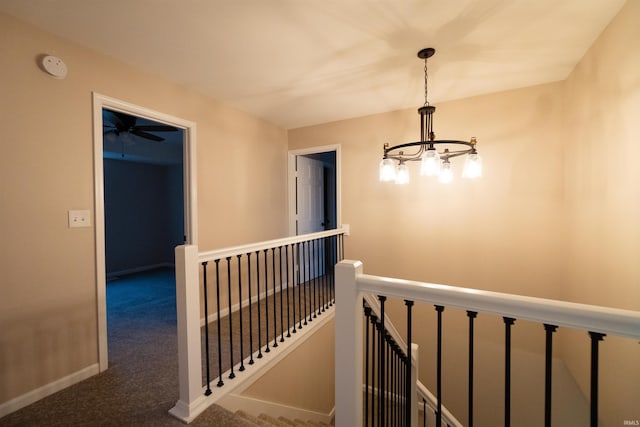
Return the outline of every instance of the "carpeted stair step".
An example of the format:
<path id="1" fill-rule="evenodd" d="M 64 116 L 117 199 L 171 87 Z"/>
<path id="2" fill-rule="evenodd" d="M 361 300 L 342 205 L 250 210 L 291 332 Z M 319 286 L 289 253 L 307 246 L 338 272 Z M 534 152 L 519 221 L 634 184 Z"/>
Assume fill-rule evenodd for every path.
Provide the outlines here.
<path id="1" fill-rule="evenodd" d="M 240 410 L 239 410 L 234 413 L 245 420 L 253 423 L 258 426 L 269 427 L 331 427 L 331 425 L 324 422 L 315 421 L 311 420 L 305 421 L 298 419 L 291 420 L 283 416 L 276 418 L 266 414 L 261 414 L 257 417 Z"/>
<path id="2" fill-rule="evenodd" d="M 291 425 L 287 424 L 286 424 L 275 418 L 269 415 L 265 414 L 260 414 L 258 418 L 269 423 L 268 425 L 272 426 L 283 427 L 287 427 Z"/>
<path id="3" fill-rule="evenodd" d="M 270 426 L 271 424 L 259 418 L 245 412 L 241 410 L 239 410 L 235 412 L 237 416 L 254 424 L 258 426 Z"/>

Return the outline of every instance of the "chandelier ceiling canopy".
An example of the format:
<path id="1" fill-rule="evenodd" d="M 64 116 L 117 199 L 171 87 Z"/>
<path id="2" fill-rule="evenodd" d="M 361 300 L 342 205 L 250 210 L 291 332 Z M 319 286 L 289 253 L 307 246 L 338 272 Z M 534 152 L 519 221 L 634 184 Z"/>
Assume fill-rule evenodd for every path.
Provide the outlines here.
<path id="1" fill-rule="evenodd" d="M 434 48 L 426 48 L 419 51 L 417 56 L 424 60 L 424 87 L 425 103 L 418 110 L 420 117 L 420 141 L 412 142 L 391 146 L 387 143 L 383 145 L 383 156 L 379 168 L 379 178 L 381 182 L 394 182 L 398 184 L 408 184 L 410 179 L 407 162 L 421 161 L 420 174 L 428 176 L 437 176 L 440 182 L 447 183 L 452 181 L 453 175 L 450 159 L 461 156 L 466 156 L 462 177 L 472 179 L 482 176 L 482 161 L 476 149 L 476 138 L 472 137 L 469 141 L 447 140 L 437 140 L 433 128 L 433 117 L 436 108 L 428 103 L 428 83 L 427 60 L 436 53 Z"/>

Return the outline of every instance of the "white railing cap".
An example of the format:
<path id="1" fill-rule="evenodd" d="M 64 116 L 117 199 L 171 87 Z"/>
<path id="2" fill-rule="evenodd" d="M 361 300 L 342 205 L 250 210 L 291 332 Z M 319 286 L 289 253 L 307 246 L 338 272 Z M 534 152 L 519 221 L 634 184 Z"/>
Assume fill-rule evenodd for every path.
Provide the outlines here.
<path id="1" fill-rule="evenodd" d="M 569 302 L 481 290 L 377 276 L 361 274 L 356 277 L 357 288 L 363 292 L 368 292 L 410 300 L 427 302 L 448 307 L 452 307 L 542 323 L 581 329 L 594 332 L 640 339 L 640 312 L 628 310 Z M 355 266 L 355 261 L 342 261 L 342 265 Z"/>
<path id="2" fill-rule="evenodd" d="M 348 233 L 348 228 L 342 227 L 336 229 L 307 234 L 276 239 L 255 243 L 224 248 L 210 251 L 200 252 L 198 258 L 200 262 L 212 261 L 216 259 L 222 259 L 235 256 L 273 248 L 282 247 L 292 244 Z"/>

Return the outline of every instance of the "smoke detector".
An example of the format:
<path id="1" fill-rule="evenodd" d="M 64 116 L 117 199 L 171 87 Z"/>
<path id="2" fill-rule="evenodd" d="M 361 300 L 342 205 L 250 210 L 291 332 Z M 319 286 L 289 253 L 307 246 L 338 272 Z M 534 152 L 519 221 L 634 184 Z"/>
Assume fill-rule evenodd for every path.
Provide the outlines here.
<path id="1" fill-rule="evenodd" d="M 41 61 L 41 65 L 44 71 L 53 77 L 59 79 L 64 79 L 67 74 L 67 69 L 66 65 L 63 60 L 55 56 L 47 55 L 42 57 Z"/>

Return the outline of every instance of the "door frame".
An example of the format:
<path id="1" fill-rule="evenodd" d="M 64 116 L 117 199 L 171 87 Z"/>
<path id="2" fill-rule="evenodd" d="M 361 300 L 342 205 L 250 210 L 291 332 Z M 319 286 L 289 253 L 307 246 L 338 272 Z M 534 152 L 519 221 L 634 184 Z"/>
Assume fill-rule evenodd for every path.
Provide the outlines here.
<path id="1" fill-rule="evenodd" d="M 95 237 L 97 305 L 98 358 L 100 373 L 108 368 L 107 312 L 106 303 L 106 274 L 105 239 L 104 182 L 103 141 L 103 123 L 102 112 L 104 108 L 151 120 L 183 129 L 183 177 L 185 202 L 184 209 L 186 244 L 197 245 L 197 186 L 196 163 L 196 123 L 93 92 L 93 130 L 94 152 L 94 187 Z"/>
<path id="2" fill-rule="evenodd" d="M 327 152 L 335 152 L 335 167 L 336 181 L 335 185 L 336 189 L 335 199 L 336 205 L 336 228 L 342 227 L 341 202 L 341 148 L 340 144 L 328 145 L 297 149 L 288 151 L 288 199 L 289 233 L 291 236 L 296 235 L 296 211 L 295 207 L 296 195 L 296 171 L 295 167 L 296 157 L 300 155 L 305 155 L 322 153 Z"/>

